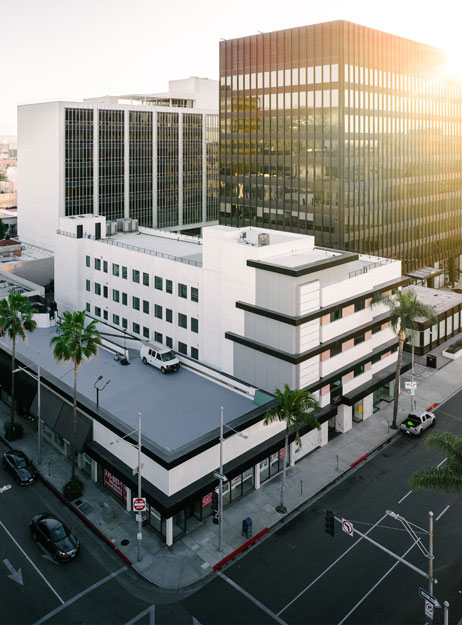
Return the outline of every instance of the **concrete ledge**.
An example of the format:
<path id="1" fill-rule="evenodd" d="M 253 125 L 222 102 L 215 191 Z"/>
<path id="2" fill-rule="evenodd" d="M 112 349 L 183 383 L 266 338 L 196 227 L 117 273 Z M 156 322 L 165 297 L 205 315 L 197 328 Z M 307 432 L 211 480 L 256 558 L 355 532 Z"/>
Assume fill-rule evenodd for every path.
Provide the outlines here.
<path id="1" fill-rule="evenodd" d="M 462 348 L 460 349 L 454 353 L 451 353 L 446 350 L 443 350 L 442 353 L 443 356 L 451 360 L 456 360 L 462 357 Z"/>

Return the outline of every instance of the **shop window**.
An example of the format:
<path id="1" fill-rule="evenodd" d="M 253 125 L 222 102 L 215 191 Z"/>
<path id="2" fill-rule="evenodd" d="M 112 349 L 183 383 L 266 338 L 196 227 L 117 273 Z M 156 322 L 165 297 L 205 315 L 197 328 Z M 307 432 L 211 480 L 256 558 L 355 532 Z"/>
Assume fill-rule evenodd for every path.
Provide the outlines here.
<path id="1" fill-rule="evenodd" d="M 242 473 L 242 493 L 245 494 L 250 491 L 254 489 L 254 469 L 252 466 Z"/>
<path id="2" fill-rule="evenodd" d="M 90 477 L 91 477 L 91 459 L 89 455 L 84 452 L 83 452 L 81 456 L 81 469 L 84 473 Z"/>
<path id="3" fill-rule="evenodd" d="M 260 479 L 260 483 L 262 483 L 268 479 L 269 479 L 269 460 L 270 459 L 266 458 L 259 463 Z"/>

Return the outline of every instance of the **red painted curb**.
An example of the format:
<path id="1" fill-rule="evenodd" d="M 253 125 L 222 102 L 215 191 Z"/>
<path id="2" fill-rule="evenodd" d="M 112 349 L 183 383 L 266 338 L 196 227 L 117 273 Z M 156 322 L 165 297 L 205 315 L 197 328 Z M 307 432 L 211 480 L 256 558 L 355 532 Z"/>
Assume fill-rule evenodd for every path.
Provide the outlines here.
<path id="1" fill-rule="evenodd" d="M 270 530 L 266 527 L 253 537 L 247 541 L 237 549 L 220 561 L 213 566 L 213 570 L 216 571 L 229 561 L 235 557 L 254 543 L 262 536 Z"/>
<path id="2" fill-rule="evenodd" d="M 39 477 L 46 487 L 50 490 L 71 510 L 100 538 L 110 546 L 127 565 L 132 566 L 132 562 L 107 538 L 80 510 L 65 498 L 59 490 L 39 473 L 38 472 Z"/>
<path id="3" fill-rule="evenodd" d="M 355 461 L 350 465 L 350 468 L 352 468 L 354 467 L 364 460 L 369 456 L 369 453 L 367 453 Z"/>
<path id="4" fill-rule="evenodd" d="M 430 411 L 434 409 L 439 403 L 440 402 L 435 402 L 435 403 L 431 405 L 431 406 L 426 409 L 426 411 Z"/>

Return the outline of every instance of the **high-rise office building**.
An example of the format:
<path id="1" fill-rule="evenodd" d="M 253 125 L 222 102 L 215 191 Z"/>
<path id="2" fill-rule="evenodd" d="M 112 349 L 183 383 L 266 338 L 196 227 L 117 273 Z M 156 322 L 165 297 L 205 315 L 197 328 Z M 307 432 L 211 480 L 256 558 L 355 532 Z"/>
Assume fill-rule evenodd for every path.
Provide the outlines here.
<path id="1" fill-rule="evenodd" d="M 444 55 L 438 49 L 348 22 L 337 21 L 220 41 L 220 222 L 227 225 L 249 225 L 314 234 L 319 245 L 401 259 L 406 272 L 417 277 L 431 275 L 430 287 L 438 271 L 418 271 L 428 267 L 438 268 L 451 282 L 458 277 L 462 248 L 462 86 L 444 76 Z"/>
<path id="2" fill-rule="evenodd" d="M 87 99 L 82 102 L 52 102 L 19 106 L 18 113 L 19 183 L 18 216 L 19 235 L 24 241 L 52 249 L 59 217 L 87 214 L 103 215 L 109 220 L 132 219 L 140 226 L 183 231 L 196 229 L 218 221 L 218 82 L 206 79 L 190 78 L 185 80 L 169 81 L 170 92 L 150 95 L 136 94 Z"/>

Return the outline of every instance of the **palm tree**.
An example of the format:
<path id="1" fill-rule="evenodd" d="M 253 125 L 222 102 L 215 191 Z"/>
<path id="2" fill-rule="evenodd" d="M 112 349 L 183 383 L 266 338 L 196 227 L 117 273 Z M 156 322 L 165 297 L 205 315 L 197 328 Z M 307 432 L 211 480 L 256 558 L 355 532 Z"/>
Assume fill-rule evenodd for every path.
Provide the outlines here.
<path id="1" fill-rule="evenodd" d="M 0 301 L 0 336 L 7 334 L 12 343 L 11 378 L 11 408 L 10 425 L 14 441 L 15 435 L 14 415 L 15 395 L 15 353 L 17 336 L 25 340 L 26 336 L 26 332 L 32 332 L 36 329 L 37 323 L 32 317 L 36 311 L 31 304 L 29 299 L 19 293 L 10 292 L 7 298 Z"/>
<path id="2" fill-rule="evenodd" d="M 311 410 L 315 410 L 319 408 L 319 404 L 317 400 L 309 391 L 301 390 L 291 390 L 288 384 L 284 384 L 284 391 L 275 387 L 275 394 L 277 405 L 265 414 L 264 426 L 276 421 L 282 421 L 286 424 L 282 482 L 281 485 L 280 504 L 275 509 L 281 513 L 285 513 L 287 510 L 284 505 L 284 500 L 289 436 L 293 428 L 295 429 L 295 440 L 299 448 L 301 447 L 300 428 L 305 425 L 314 428 L 320 429 L 320 424 L 312 413 L 306 411 Z"/>
<path id="3" fill-rule="evenodd" d="M 429 467 L 413 475 L 411 479 L 411 489 L 414 490 L 425 488 L 439 490 L 449 493 L 461 494 L 462 490 L 462 436 L 454 435 L 450 433 L 436 430 L 429 435 L 426 441 L 426 446 L 438 449 L 447 456 L 447 462 L 441 466 L 435 466 Z"/>
<path id="4" fill-rule="evenodd" d="M 96 321 L 92 321 L 85 328 L 85 318 L 86 310 L 72 313 L 68 311 L 64 312 L 58 334 L 52 338 L 50 344 L 54 344 L 54 356 L 57 360 L 72 361 L 74 365 L 73 413 L 73 434 L 71 450 L 72 458 L 72 480 L 75 476 L 75 459 L 76 437 L 77 411 L 77 378 L 78 368 L 84 359 L 87 359 L 94 355 L 97 355 L 98 347 L 101 343 L 101 337 L 100 333 L 96 327 Z"/>
<path id="5" fill-rule="evenodd" d="M 431 307 L 424 304 L 418 300 L 415 291 L 408 289 L 405 291 L 399 291 L 393 296 L 376 293 L 372 299 L 372 306 L 382 304 L 388 307 L 390 311 L 390 321 L 393 329 L 397 335 L 398 339 L 398 355 L 396 363 L 396 369 L 394 393 L 394 399 L 392 429 L 397 429 L 397 419 L 400 383 L 400 376 L 404 345 L 407 339 L 408 334 L 411 334 L 418 329 L 417 318 L 423 318 L 433 323 L 435 321 L 433 311 Z"/>

